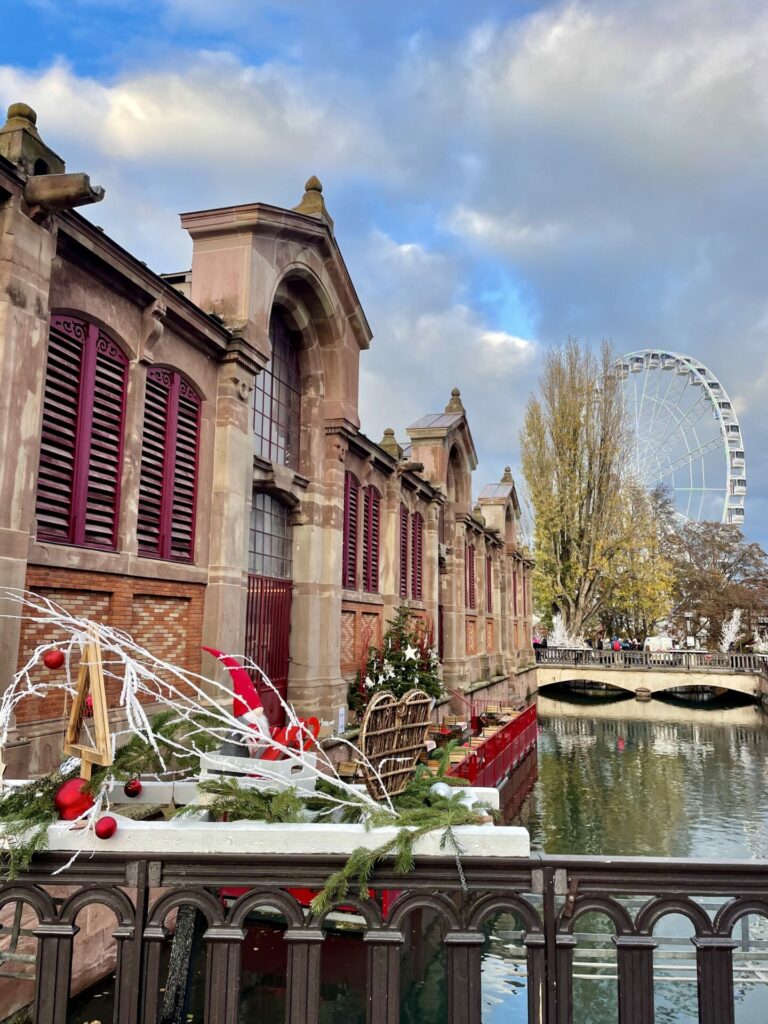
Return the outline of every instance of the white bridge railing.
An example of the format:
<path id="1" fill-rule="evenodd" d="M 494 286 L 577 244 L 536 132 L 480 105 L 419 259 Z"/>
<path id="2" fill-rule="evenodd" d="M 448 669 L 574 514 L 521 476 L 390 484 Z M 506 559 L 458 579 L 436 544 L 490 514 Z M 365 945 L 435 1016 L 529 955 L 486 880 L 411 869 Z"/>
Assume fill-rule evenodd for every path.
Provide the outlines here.
<path id="1" fill-rule="evenodd" d="M 768 678 L 768 656 L 756 654 L 674 651 L 655 652 L 647 651 L 556 648 L 535 648 L 537 664 L 554 666 L 585 667 L 626 670 L 673 671 L 727 673 L 746 673 L 760 675 Z"/>

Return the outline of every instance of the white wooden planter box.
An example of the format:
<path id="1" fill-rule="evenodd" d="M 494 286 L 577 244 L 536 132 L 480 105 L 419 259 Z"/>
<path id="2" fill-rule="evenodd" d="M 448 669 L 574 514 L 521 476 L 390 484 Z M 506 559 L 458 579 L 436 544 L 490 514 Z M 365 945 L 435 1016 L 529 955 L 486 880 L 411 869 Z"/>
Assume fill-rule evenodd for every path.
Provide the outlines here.
<path id="1" fill-rule="evenodd" d="M 68 829 L 66 822 L 53 825 L 48 828 L 49 851 L 103 852 L 165 856 L 175 854 L 242 855 L 349 854 L 359 845 L 374 850 L 395 836 L 398 829 L 391 827 L 368 830 L 361 824 L 291 823 L 271 824 L 251 821 L 217 822 L 181 818 L 168 821 L 133 821 L 115 812 L 118 827 L 114 836 L 107 840 L 100 840 L 90 831 Z M 525 828 L 488 825 L 457 826 L 454 830 L 465 857 L 527 857 L 530 853 L 529 834 Z M 446 851 L 440 849 L 441 829 L 417 841 L 416 854 L 423 856 L 446 856 Z"/>

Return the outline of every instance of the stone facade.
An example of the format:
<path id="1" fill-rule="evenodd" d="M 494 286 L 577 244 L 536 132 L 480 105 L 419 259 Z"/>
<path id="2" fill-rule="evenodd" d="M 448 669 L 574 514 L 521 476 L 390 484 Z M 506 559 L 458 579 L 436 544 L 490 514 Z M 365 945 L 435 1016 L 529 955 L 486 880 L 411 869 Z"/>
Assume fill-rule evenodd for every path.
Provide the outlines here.
<path id="1" fill-rule="evenodd" d="M 376 444 L 362 433 L 358 413 L 359 359 L 373 337 L 340 252 L 317 178 L 308 180 L 303 200 L 293 211 L 257 204 L 183 214 L 180 221 L 193 240 L 191 272 L 161 276 L 152 272 L 73 209 L 103 197 L 84 175 L 64 174 L 64 162 L 44 145 L 30 108 L 16 103 L 0 133 L 0 352 L 3 380 L 0 408 L 0 580 L 4 587 L 41 591 L 68 606 L 126 629 L 153 652 L 211 676 L 219 668 L 199 653 L 203 643 L 236 653 L 257 649 L 258 617 L 267 613 L 248 599 L 249 579 L 274 576 L 287 580 L 285 680 L 289 697 L 301 712 L 317 714 L 329 728 L 336 725 L 365 643 L 378 641 L 395 608 L 406 600 L 435 632 L 447 685 L 462 692 L 477 682 L 503 679 L 531 664 L 530 560 L 517 543 L 519 508 L 511 475 L 481 491 L 478 503 L 472 501 L 472 476 L 477 459 L 461 397 L 456 389 L 443 413 L 428 415 L 408 429 L 401 445 L 391 430 Z M 51 326 L 54 317 L 73 318 L 107 338 L 125 366 L 124 404 L 115 486 L 120 488 L 112 542 L 81 543 L 52 538 L 41 529 L 39 470 L 44 440 Z M 195 541 L 186 554 L 147 554 L 144 478 L 154 378 L 164 372 L 192 394 L 198 414 L 190 527 Z M 26 770 L 39 770 L 56 757 L 63 707 L 28 705 L 18 712 Z M 0 685 L 5 685 L 35 647 L 35 629 L 12 617 L 0 619 Z M 360 500 L 352 527 L 350 501 Z"/>

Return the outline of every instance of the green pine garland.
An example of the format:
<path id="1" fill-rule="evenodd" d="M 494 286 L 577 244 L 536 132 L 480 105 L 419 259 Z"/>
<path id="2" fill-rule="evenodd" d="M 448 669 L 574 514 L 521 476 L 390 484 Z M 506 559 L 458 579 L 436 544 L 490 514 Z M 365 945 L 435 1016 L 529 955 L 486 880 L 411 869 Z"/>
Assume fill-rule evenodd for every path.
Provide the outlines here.
<path id="1" fill-rule="evenodd" d="M 0 794 L 0 822 L 2 826 L 2 837 L 8 847 L 6 869 L 3 875 L 4 880 L 11 880 L 28 869 L 33 856 L 47 848 L 47 828 L 59 818 L 54 805 L 55 795 L 63 784 L 70 779 L 77 777 L 77 769 L 64 774 L 59 770 L 20 786 L 9 787 Z"/>

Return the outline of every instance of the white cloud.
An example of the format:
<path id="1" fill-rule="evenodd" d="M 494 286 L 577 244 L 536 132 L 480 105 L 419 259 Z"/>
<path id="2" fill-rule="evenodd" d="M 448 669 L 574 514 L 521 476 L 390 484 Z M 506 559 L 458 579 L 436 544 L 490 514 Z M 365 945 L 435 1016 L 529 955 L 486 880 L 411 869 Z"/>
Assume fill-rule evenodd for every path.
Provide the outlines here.
<path id="1" fill-rule="evenodd" d="M 498 477 L 504 465 L 515 461 L 522 408 L 519 397 L 532 387 L 538 349 L 536 342 L 490 327 L 480 312 L 460 300 L 462 269 L 460 259 L 431 251 L 419 243 L 398 243 L 380 230 L 370 236 L 359 269 L 358 283 L 374 330 L 374 342 L 361 362 L 361 417 L 365 431 L 378 441 L 385 427 L 393 427 L 399 440 L 406 441 L 405 428 L 425 414 L 443 411 L 454 385 L 459 387 L 480 456 L 476 485 Z"/>
<path id="2" fill-rule="evenodd" d="M 534 380 L 539 349 L 571 335 L 597 342 L 605 336 L 626 351 L 651 344 L 687 352 L 711 366 L 740 408 L 755 510 L 768 506 L 768 423 L 762 415 L 768 383 L 768 315 L 764 254 L 768 223 L 768 7 L 756 0 L 562 0 L 530 15 L 489 20 L 458 37 L 413 30 L 368 71 L 334 58 L 365 41 L 359 14 L 350 33 L 336 32 L 347 6 L 334 4 L 327 25 L 309 21 L 323 42 L 270 26 L 266 51 L 281 56 L 252 65 L 224 51 L 165 56 L 164 61 L 118 70 L 109 81 L 79 76 L 63 63 L 35 72 L 0 66 L 0 98 L 26 100 L 38 109 L 41 132 L 68 161 L 107 187 L 107 200 L 88 214 L 154 267 L 173 270 L 188 262 L 188 243 L 177 229 L 177 211 L 255 200 L 293 206 L 309 173 L 320 174 L 342 247 L 376 337 L 362 361 L 363 423 L 373 436 L 443 407 L 452 386 L 461 386 L 482 460 L 510 458 L 517 448 L 517 425 Z M 269 19 L 245 1 L 166 0 L 158 6 L 166 19 L 189 17 L 215 31 L 217 46 L 227 24 L 251 39 Z M 507 281 L 525 297 L 528 317 L 517 318 L 498 281 Z M 284 9 L 298 20 L 303 2 L 296 0 Z M 747 528 L 762 529 L 747 503 Z"/>

